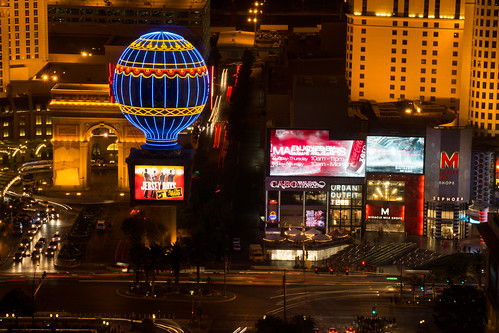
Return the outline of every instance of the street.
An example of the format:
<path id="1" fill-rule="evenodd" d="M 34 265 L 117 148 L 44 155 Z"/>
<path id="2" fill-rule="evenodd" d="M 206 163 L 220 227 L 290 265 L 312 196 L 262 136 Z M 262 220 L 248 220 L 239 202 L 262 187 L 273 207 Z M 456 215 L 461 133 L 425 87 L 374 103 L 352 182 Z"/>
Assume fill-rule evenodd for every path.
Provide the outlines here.
<path id="1" fill-rule="evenodd" d="M 432 323 L 432 309 L 427 307 L 397 306 L 391 303 L 391 297 L 398 288 L 393 281 L 387 281 L 384 277 L 363 275 L 337 276 L 298 271 L 286 272 L 286 316 L 305 315 L 313 317 L 316 322 L 316 326 L 323 330 L 330 326 L 339 327 L 347 326 L 359 315 L 368 316 L 374 305 L 380 317 L 396 317 L 399 332 L 416 332 L 417 322 L 423 319 Z M 198 302 L 197 297 L 186 297 L 182 299 L 172 299 L 138 298 L 126 294 L 134 275 L 129 273 L 105 274 L 83 274 L 51 274 L 44 280 L 36 298 L 36 308 L 38 313 L 67 313 L 78 316 L 98 316 L 142 314 L 155 314 L 189 321 L 194 301 Z M 226 300 L 204 298 L 201 304 L 203 322 L 209 332 L 232 332 L 238 327 L 252 328 L 257 320 L 264 315 L 273 315 L 283 318 L 284 298 L 282 284 L 283 271 L 245 271 L 228 273 L 227 293 L 233 296 Z M 0 278 L 1 294 L 15 287 L 22 287 L 29 295 L 32 285 L 32 275 L 5 274 Z M 223 291 L 223 272 L 202 275 L 203 283 L 210 276 L 214 290 Z M 195 274 L 182 274 L 181 282 L 195 286 Z M 170 274 L 163 272 L 156 283 L 163 283 L 172 278 Z"/>

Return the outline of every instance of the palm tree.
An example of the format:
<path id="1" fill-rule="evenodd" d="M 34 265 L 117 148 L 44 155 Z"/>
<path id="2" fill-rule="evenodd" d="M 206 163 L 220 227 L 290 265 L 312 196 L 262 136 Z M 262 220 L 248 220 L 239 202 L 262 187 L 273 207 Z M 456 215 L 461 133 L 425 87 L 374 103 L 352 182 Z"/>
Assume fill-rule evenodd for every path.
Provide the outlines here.
<path id="1" fill-rule="evenodd" d="M 175 278 L 175 286 L 178 293 L 179 287 L 179 282 L 180 270 L 183 263 L 186 260 L 187 256 L 185 248 L 183 244 L 177 240 L 176 242 L 168 246 L 165 253 L 167 265 L 170 267 L 174 274 Z"/>

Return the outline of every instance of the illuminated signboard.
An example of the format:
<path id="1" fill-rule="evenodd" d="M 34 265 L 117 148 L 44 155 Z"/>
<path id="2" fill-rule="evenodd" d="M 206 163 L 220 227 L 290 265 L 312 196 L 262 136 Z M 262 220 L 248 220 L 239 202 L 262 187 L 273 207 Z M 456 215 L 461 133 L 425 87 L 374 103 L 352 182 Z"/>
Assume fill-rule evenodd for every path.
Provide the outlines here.
<path id="1" fill-rule="evenodd" d="M 306 210 L 306 227 L 325 227 L 325 214 L 323 210 Z"/>
<path id="2" fill-rule="evenodd" d="M 177 201 L 184 200 L 185 193 L 184 182 L 184 166 L 169 166 L 147 165 L 135 165 L 135 200 L 160 201 Z"/>
<path id="3" fill-rule="evenodd" d="M 383 220 L 381 221 L 404 222 L 405 205 L 394 205 L 372 204 L 366 204 L 366 216 L 368 221 L 376 221 Z"/>
<path id="4" fill-rule="evenodd" d="M 361 140 L 329 140 L 329 132 L 322 130 L 290 130 L 274 129 L 270 131 L 270 176 L 310 176 L 319 177 L 323 176 L 336 177 L 364 177 L 365 173 L 365 141 Z"/>
<path id="5" fill-rule="evenodd" d="M 330 204 L 333 206 L 341 206 L 360 205 L 362 202 L 362 185 L 343 185 L 335 184 L 331 185 L 330 196 Z"/>
<path id="6" fill-rule="evenodd" d="M 366 172 L 379 173 L 396 173 L 423 174 L 424 166 L 424 137 L 401 137 L 379 136 L 368 136 L 366 142 L 367 151 L 366 166 Z"/>

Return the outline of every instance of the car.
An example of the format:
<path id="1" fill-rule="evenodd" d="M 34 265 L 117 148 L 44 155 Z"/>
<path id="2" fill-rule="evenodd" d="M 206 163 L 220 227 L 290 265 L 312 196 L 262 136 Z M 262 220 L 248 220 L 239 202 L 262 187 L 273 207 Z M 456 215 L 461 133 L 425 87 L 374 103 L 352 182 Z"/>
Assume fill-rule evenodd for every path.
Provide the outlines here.
<path id="1" fill-rule="evenodd" d="M 41 258 L 41 254 L 40 250 L 34 250 L 31 255 L 31 259 L 35 261 L 36 260 L 40 260 Z"/>
<path id="2" fill-rule="evenodd" d="M 328 333 L 338 333 L 337 329 L 335 328 L 328 328 Z"/>
<path id="3" fill-rule="evenodd" d="M 31 226 L 28 231 L 28 237 L 30 237 L 30 239 L 33 239 L 34 235 L 38 232 L 39 228 L 35 225 L 31 225 Z"/>
<path id="4" fill-rule="evenodd" d="M 45 250 L 45 255 L 48 257 L 54 257 L 56 252 L 56 249 L 51 248 L 47 248 L 46 252 Z"/>
<path id="5" fill-rule="evenodd" d="M 47 243 L 47 239 L 44 237 L 42 237 L 38 239 L 38 242 L 43 243 L 45 245 Z"/>
<path id="6" fill-rule="evenodd" d="M 52 249 L 56 250 L 58 247 L 58 242 L 54 241 L 51 241 L 48 245 L 48 249 Z"/>
<path id="7" fill-rule="evenodd" d="M 21 245 L 28 248 L 29 249 L 31 242 L 31 240 L 27 237 L 25 237 L 21 240 L 20 245 Z"/>
<path id="8" fill-rule="evenodd" d="M 44 247 L 44 243 L 43 242 L 39 242 L 39 241 L 35 244 L 34 248 L 35 250 L 42 251 Z"/>
<path id="9" fill-rule="evenodd" d="M 234 251 L 240 251 L 241 249 L 240 238 L 233 238 L 233 247 Z"/>
<path id="10" fill-rule="evenodd" d="M 24 256 L 22 252 L 17 252 L 14 254 L 13 261 L 16 262 L 22 262 Z"/>
<path id="11" fill-rule="evenodd" d="M 61 241 L 61 236 L 59 231 L 56 231 L 53 236 L 52 239 L 52 241 L 58 242 Z"/>
<path id="12" fill-rule="evenodd" d="M 40 211 L 37 213 L 37 217 L 36 215 L 35 220 L 40 221 L 45 224 L 48 220 L 48 215 L 46 211 Z"/>
<path id="13" fill-rule="evenodd" d="M 16 253 L 22 253 L 23 257 L 25 257 L 26 256 L 27 248 L 23 246 L 20 245 L 18 248 Z"/>
<path id="14" fill-rule="evenodd" d="M 345 329 L 345 333 L 356 333 L 356 330 L 352 327 L 346 327 Z"/>
<path id="15" fill-rule="evenodd" d="M 105 222 L 104 220 L 100 220 L 97 222 L 96 229 L 101 230 L 105 230 L 106 228 Z"/>

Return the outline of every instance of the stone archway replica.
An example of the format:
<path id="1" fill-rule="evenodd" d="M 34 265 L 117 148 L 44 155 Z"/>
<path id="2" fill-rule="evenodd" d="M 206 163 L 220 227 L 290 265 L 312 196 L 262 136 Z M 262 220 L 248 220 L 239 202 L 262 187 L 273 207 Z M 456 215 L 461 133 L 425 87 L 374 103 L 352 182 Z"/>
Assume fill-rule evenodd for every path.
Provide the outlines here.
<path id="1" fill-rule="evenodd" d="M 83 191 L 89 187 L 91 173 L 90 164 L 89 143 L 93 129 L 105 127 L 113 130 L 117 135 L 118 157 L 117 163 L 118 173 L 118 191 L 129 191 L 128 171 L 125 160 L 128 156 L 131 148 L 139 148 L 145 141 L 143 133 L 134 127 L 125 119 L 116 103 L 112 102 L 107 84 L 58 84 L 52 91 L 52 99 L 50 106 L 53 128 L 52 144 L 53 148 L 53 190 L 66 191 Z"/>

